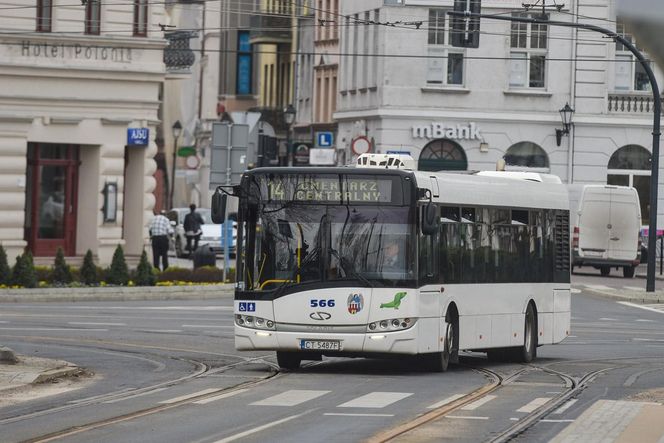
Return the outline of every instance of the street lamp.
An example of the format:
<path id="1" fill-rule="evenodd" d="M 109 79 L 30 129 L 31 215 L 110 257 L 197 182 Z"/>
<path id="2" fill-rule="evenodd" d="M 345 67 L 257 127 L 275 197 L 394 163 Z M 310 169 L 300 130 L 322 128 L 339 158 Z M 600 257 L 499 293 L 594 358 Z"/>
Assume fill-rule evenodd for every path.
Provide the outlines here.
<path id="1" fill-rule="evenodd" d="M 288 166 L 293 166 L 293 155 L 291 143 L 291 126 L 295 121 L 296 115 L 296 111 L 292 104 L 290 104 L 283 110 L 284 116 L 284 120 L 287 126 L 287 137 L 286 141 L 287 145 L 288 161 Z"/>
<path id="2" fill-rule="evenodd" d="M 563 135 L 569 134 L 569 130 L 571 126 L 572 122 L 571 123 L 573 113 L 576 112 L 569 105 L 567 102 L 563 108 L 559 110 L 561 117 L 563 125 L 563 129 L 556 129 L 556 138 L 557 146 L 561 146 L 561 140 Z"/>
<path id="3" fill-rule="evenodd" d="M 172 161 L 172 170 L 171 185 L 169 201 L 169 208 L 172 209 L 173 207 L 174 192 L 175 182 L 176 161 L 178 145 L 178 140 L 180 136 L 182 131 L 182 126 L 178 119 L 172 126 L 172 133 L 174 141 Z"/>

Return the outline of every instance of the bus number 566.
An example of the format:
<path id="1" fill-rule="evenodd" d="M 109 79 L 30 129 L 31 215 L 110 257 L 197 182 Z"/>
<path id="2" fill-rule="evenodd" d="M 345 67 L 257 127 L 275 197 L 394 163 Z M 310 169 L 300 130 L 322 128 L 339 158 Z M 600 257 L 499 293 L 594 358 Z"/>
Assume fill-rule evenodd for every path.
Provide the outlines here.
<path id="1" fill-rule="evenodd" d="M 335 303 L 334 299 L 329 299 L 327 300 L 323 299 L 318 299 L 320 300 L 313 299 L 315 300 L 310 300 L 310 307 L 314 307 L 312 308 L 319 307 L 323 308 L 326 307 L 334 307 Z"/>

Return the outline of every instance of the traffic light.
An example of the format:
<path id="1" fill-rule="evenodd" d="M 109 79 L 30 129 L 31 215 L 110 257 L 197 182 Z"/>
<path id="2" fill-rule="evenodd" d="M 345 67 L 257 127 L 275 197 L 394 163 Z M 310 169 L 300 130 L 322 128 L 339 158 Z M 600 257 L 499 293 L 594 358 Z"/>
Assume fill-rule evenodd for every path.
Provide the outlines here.
<path id="1" fill-rule="evenodd" d="M 451 42 L 452 46 L 456 47 L 479 48 L 479 43 L 480 17 L 469 17 L 451 16 L 452 35 Z M 454 12 L 461 13 L 469 12 L 473 14 L 481 14 L 481 0 L 455 0 L 454 5 Z"/>

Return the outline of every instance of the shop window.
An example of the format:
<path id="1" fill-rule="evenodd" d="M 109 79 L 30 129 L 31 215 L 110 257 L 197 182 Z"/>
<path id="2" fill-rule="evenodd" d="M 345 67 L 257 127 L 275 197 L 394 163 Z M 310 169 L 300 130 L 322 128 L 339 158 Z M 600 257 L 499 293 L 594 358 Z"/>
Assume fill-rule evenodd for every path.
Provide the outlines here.
<path id="1" fill-rule="evenodd" d="M 511 146 L 507 151 L 503 158 L 507 166 L 512 167 L 508 169 L 517 169 L 536 168 L 545 170 L 544 172 L 548 172 L 549 166 L 549 161 L 547 153 L 537 144 L 529 142 L 520 142 Z"/>
<path id="2" fill-rule="evenodd" d="M 616 40 L 615 47 L 616 54 L 615 73 L 615 81 L 614 88 L 618 91 L 650 91 L 650 83 L 647 74 L 642 65 L 629 50 L 620 42 Z M 626 33 L 624 24 L 619 21 L 616 26 L 616 33 L 624 38 L 636 46 L 636 42 L 630 34 Z"/>
<path id="3" fill-rule="evenodd" d="M 36 32 L 51 32 L 52 26 L 52 0 L 37 0 L 37 17 Z"/>
<path id="4" fill-rule="evenodd" d="M 447 139 L 440 139 L 429 142 L 421 151 L 418 163 L 418 170 L 430 171 L 451 170 L 467 170 L 467 160 L 466 155 L 462 147 L 455 142 Z"/>
<path id="5" fill-rule="evenodd" d="M 539 88 L 544 88 L 546 85 L 546 64 L 548 29 L 547 25 L 536 23 L 520 23 L 514 22 L 511 26 L 510 43 L 511 41 L 510 66 L 510 76 L 509 83 L 510 87 Z M 515 14 L 516 17 L 529 17 L 529 14 Z"/>
<path id="6" fill-rule="evenodd" d="M 85 27 L 85 33 L 93 35 L 100 35 L 101 0 L 88 0 L 86 4 Z"/>
<path id="7" fill-rule="evenodd" d="M 146 37 L 148 32 L 148 0 L 134 0 L 134 8 L 133 31 L 133 36 Z"/>
<path id="8" fill-rule="evenodd" d="M 450 18 L 446 13 L 447 9 L 429 9 L 428 51 L 426 83 L 429 85 L 463 85 L 464 63 L 464 51 L 451 47 L 451 33 Z"/>

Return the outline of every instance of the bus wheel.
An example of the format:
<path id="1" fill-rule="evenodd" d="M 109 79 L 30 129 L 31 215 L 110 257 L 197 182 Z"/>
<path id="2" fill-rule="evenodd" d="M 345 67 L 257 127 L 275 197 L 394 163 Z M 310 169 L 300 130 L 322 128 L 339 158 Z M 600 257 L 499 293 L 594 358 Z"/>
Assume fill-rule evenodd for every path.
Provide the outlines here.
<path id="1" fill-rule="evenodd" d="M 517 360 L 524 363 L 529 363 L 536 357 L 537 349 L 537 323 L 534 309 L 532 304 L 529 304 L 525 315 L 524 336 L 524 346 L 517 348 Z"/>
<path id="2" fill-rule="evenodd" d="M 624 278 L 633 278 L 634 276 L 635 271 L 635 267 L 631 266 L 626 266 L 624 267 L 623 268 L 623 274 Z"/>
<path id="3" fill-rule="evenodd" d="M 277 362 L 279 366 L 282 370 L 295 370 L 299 369 L 301 361 L 301 356 L 295 352 L 277 351 Z"/>
<path id="4" fill-rule="evenodd" d="M 608 266 L 604 266 L 600 267 L 600 274 L 603 276 L 608 276 L 610 273 L 610 267 Z"/>
<path id="5" fill-rule="evenodd" d="M 452 356 L 455 339 L 454 333 L 455 329 L 453 323 L 446 323 L 446 330 L 444 342 L 443 351 L 438 353 L 430 354 L 431 364 L 431 369 L 435 372 L 446 372 L 448 368 Z"/>

